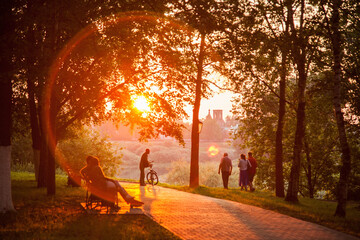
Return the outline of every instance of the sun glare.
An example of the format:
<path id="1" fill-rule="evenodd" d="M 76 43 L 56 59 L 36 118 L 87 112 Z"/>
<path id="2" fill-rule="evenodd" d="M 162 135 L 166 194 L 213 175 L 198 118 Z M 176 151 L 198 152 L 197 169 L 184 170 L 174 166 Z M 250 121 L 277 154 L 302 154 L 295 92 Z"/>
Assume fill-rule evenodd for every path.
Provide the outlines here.
<path id="1" fill-rule="evenodd" d="M 145 96 L 139 96 L 135 98 L 134 103 L 134 107 L 141 112 L 146 112 L 150 111 L 150 109 L 148 101 Z"/>

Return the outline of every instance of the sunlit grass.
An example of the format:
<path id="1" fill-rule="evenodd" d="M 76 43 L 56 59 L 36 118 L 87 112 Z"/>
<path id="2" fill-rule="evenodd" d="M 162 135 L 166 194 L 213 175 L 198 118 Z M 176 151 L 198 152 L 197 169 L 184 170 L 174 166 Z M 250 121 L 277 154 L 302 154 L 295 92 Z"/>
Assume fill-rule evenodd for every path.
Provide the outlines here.
<path id="1" fill-rule="evenodd" d="M 177 237 L 144 215 L 92 215 L 86 214 L 80 206 L 80 203 L 85 201 L 85 190 L 81 188 L 72 188 L 66 186 L 67 179 L 66 176 L 56 176 L 57 189 L 56 196 L 46 196 L 46 189 L 37 189 L 35 180 L 34 173 L 26 173 L 12 172 L 12 193 L 14 205 L 17 212 L 16 214 L 0 215 L 0 239 L 178 239 Z"/>
<path id="2" fill-rule="evenodd" d="M 300 198 L 298 203 L 292 203 L 284 201 L 284 199 L 275 197 L 274 193 L 266 191 L 260 191 L 250 192 L 242 191 L 238 188 L 234 188 L 227 190 L 220 188 L 212 188 L 203 186 L 193 189 L 186 186 L 176 186 L 164 184 L 160 184 L 163 186 L 173 188 L 179 190 L 203 195 L 218 198 L 225 199 L 246 204 L 260 207 L 266 209 L 271 210 L 297 218 L 323 225 L 330 228 L 347 233 L 360 237 L 360 202 L 348 202 L 346 211 L 347 215 L 345 219 L 339 217 L 335 217 L 334 215 L 337 203 L 333 201 L 326 201 L 307 198 Z"/>

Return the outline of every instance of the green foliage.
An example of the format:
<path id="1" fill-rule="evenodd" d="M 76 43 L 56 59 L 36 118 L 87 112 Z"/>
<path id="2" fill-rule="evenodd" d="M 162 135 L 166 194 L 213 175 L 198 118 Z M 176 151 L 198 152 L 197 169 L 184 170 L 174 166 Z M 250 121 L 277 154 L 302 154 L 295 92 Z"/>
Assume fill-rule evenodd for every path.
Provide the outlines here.
<path id="1" fill-rule="evenodd" d="M 333 113 L 332 96 L 332 92 L 328 89 L 323 87 L 324 81 L 329 81 L 329 73 L 324 73 L 317 76 L 311 76 L 312 85 L 308 90 L 308 94 L 306 114 L 307 118 L 306 123 L 306 131 L 304 151 L 302 166 L 302 172 L 303 176 L 301 183 L 303 186 L 301 190 L 304 195 L 309 196 L 309 187 L 313 187 L 315 192 L 323 190 L 333 192 L 336 186 L 334 183 L 338 181 L 338 174 L 341 156 L 337 140 L 337 129 L 335 117 Z M 313 186 L 310 186 L 306 175 L 309 174 L 309 166 L 311 166 L 311 178 Z M 327 196 L 333 199 L 335 199 L 334 196 Z"/>
<path id="2" fill-rule="evenodd" d="M 69 168 L 76 173 L 78 173 L 80 169 L 86 165 L 86 157 L 89 155 L 93 155 L 98 157 L 101 165 L 106 175 L 110 176 L 114 176 L 117 172 L 122 159 L 121 148 L 115 146 L 109 142 L 107 138 L 101 137 L 97 132 L 92 132 L 88 129 L 84 128 L 74 129 L 74 136 L 65 140 L 59 141 L 57 149 L 57 160 L 60 165 L 64 168 L 68 167 Z"/>
<path id="3" fill-rule="evenodd" d="M 238 147 L 242 149 L 246 149 L 250 150 L 254 153 L 254 157 L 258 160 L 257 183 L 262 189 L 268 189 L 273 190 L 275 187 L 275 166 L 273 156 L 275 152 L 275 135 L 277 120 L 277 103 L 278 99 L 274 96 L 268 88 L 262 84 L 253 83 L 253 85 L 248 85 L 241 91 L 243 92 L 241 100 L 239 98 L 234 107 L 239 123 L 238 129 L 235 130 L 233 137 L 241 140 Z M 292 142 L 290 140 L 292 135 L 291 132 L 284 129 L 286 140 L 284 138 L 284 142 L 290 142 L 284 149 L 285 168 L 286 170 L 286 162 L 289 161 L 290 150 Z M 286 125 L 291 127 L 292 125 Z"/>
<path id="4" fill-rule="evenodd" d="M 331 76 L 326 72 L 318 75 L 311 75 L 309 78 L 310 83 L 307 90 L 306 129 L 305 143 L 308 147 L 303 149 L 302 160 L 302 167 L 300 171 L 300 192 L 308 197 L 310 189 L 312 187 L 315 195 L 317 191 L 324 191 L 329 193 L 333 193 L 338 179 L 337 173 L 340 159 L 339 150 L 337 139 L 337 128 L 333 113 L 332 100 L 332 95 L 330 90 L 324 87 Z M 274 96 L 272 92 L 264 86 L 260 86 L 248 85 L 243 91 L 242 99 L 237 102 L 236 109 L 243 109 L 237 112 L 240 122 L 239 127 L 235 133 L 234 137 L 243 141 L 238 144 L 243 148 L 247 148 L 254 152 L 259 166 L 257 173 L 256 183 L 260 188 L 272 190 L 275 189 L 275 165 L 273 157 L 275 152 L 275 135 L 277 120 L 277 111 L 276 107 L 278 99 Z M 288 104 L 285 122 L 283 140 L 284 171 L 285 181 L 287 180 L 290 172 L 292 153 L 296 122 L 296 113 Z M 289 80 L 287 92 L 290 96 L 295 82 Z M 309 183 L 307 174 L 311 174 L 311 185 Z M 330 194 L 325 197 L 335 199 L 333 194 Z"/>
<path id="5" fill-rule="evenodd" d="M 33 163 L 29 162 L 27 163 L 12 163 L 11 167 L 11 171 L 16 172 L 28 172 L 33 173 L 35 172 L 34 165 Z"/>
<path id="6" fill-rule="evenodd" d="M 26 165 L 33 162 L 33 151 L 32 147 L 31 136 L 28 135 L 30 134 L 23 135 L 17 134 L 13 134 L 12 139 L 12 153 L 11 155 L 12 159 L 11 161 L 12 165 L 18 165 L 18 164 L 22 165 Z"/>
<path id="7" fill-rule="evenodd" d="M 360 199 L 360 160 L 359 162 L 360 156 L 360 130 L 358 127 L 352 126 L 349 132 L 348 133 L 348 137 L 351 148 L 352 157 L 351 168 L 352 169 L 349 180 L 348 199 L 353 200 L 359 201 Z"/>

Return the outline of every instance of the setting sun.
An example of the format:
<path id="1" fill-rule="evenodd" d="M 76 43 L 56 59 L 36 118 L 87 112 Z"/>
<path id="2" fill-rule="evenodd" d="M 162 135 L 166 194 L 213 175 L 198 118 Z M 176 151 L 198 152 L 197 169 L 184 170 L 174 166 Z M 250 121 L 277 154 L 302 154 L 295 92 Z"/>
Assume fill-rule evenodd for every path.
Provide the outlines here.
<path id="1" fill-rule="evenodd" d="M 150 111 L 150 109 L 148 101 L 146 98 L 147 97 L 141 96 L 137 96 L 134 101 L 134 107 L 141 112 L 145 112 Z"/>

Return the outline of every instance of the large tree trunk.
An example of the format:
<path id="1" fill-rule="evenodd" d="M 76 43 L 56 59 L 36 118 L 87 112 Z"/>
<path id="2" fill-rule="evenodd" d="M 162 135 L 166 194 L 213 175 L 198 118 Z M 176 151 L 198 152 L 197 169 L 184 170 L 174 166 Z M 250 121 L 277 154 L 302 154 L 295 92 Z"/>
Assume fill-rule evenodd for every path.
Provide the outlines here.
<path id="1" fill-rule="evenodd" d="M 40 129 L 42 133 L 41 132 L 40 138 L 41 136 L 40 143 L 40 153 L 39 170 L 38 179 L 37 183 L 38 183 L 37 187 L 39 188 L 46 187 L 46 172 L 48 160 L 48 149 L 45 131 L 44 130 L 45 126 L 44 125 L 44 119 L 42 118 L 40 118 Z M 41 112 L 42 112 L 42 108 L 38 110 Z"/>
<path id="2" fill-rule="evenodd" d="M 201 34 L 201 38 L 198 68 L 197 74 L 196 85 L 195 99 L 193 111 L 192 131 L 191 134 L 191 154 L 190 175 L 190 187 L 195 188 L 199 186 L 199 115 L 201 96 L 201 91 L 203 66 L 204 54 L 205 34 Z"/>
<path id="3" fill-rule="evenodd" d="M 0 213 L 10 212 L 11 211 L 15 211 L 12 200 L 11 181 L 11 167 L 10 169 L 11 163 L 11 145 L 7 146 L 0 146 Z"/>
<path id="4" fill-rule="evenodd" d="M 340 144 L 342 155 L 342 165 L 340 171 L 340 177 L 339 182 L 337 188 L 337 194 L 338 204 L 335 213 L 336 216 L 346 217 L 346 208 L 348 185 L 348 181 L 350 173 L 351 167 L 351 156 L 346 134 L 345 127 L 344 119 L 341 107 L 341 99 L 342 101 L 341 92 L 341 34 L 339 30 L 339 8 L 341 7 L 342 1 L 340 0 L 334 0 L 332 5 L 333 11 L 331 20 L 332 38 L 333 56 L 334 60 L 333 67 L 334 74 L 333 83 L 333 103 L 335 112 L 338 131 Z"/>
<path id="5" fill-rule="evenodd" d="M 13 74 L 12 55 L 12 51 L 14 44 L 13 40 L 15 29 L 12 13 L 12 1 L 2 1 L 0 8 L 0 53 L 1 51 L 0 58 L 0 213 L 15 211 L 12 200 L 11 183 L 11 131 L 12 121 L 11 117 L 12 95 L 12 86 L 11 82 Z"/>
<path id="6" fill-rule="evenodd" d="M 3 69 L 4 66 L 9 68 L 9 63 L 1 61 L 0 66 L 1 70 L 0 87 L 0 148 L 0 213 L 15 211 L 12 200 L 11 183 L 11 143 L 10 139 L 11 137 L 11 98 L 12 94 L 11 83 L 11 78 L 5 79 L 4 72 L 6 73 L 8 69 Z"/>

